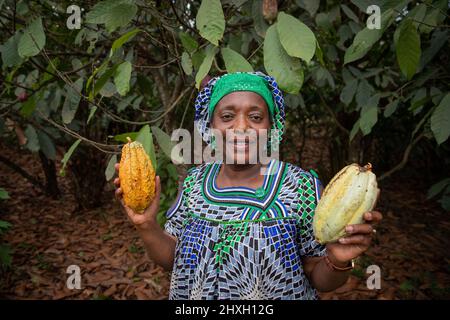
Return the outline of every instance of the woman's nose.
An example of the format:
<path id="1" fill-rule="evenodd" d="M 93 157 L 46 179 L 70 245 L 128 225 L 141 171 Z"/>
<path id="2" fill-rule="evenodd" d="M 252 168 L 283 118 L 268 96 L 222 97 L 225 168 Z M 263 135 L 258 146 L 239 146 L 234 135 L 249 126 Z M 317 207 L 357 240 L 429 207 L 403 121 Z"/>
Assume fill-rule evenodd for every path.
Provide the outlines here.
<path id="1" fill-rule="evenodd" d="M 245 132 L 248 130 L 249 126 L 248 122 L 245 116 L 239 115 L 241 116 L 238 116 L 234 124 L 234 130 L 236 131 Z"/>

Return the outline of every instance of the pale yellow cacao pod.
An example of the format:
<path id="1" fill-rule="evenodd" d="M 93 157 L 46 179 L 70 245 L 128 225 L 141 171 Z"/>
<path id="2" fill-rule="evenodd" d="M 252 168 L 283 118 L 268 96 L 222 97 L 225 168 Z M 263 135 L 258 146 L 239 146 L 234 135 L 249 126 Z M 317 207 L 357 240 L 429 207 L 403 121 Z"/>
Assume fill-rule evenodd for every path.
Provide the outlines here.
<path id="1" fill-rule="evenodd" d="M 142 213 L 148 207 L 155 197 L 155 171 L 151 162 L 141 143 L 134 141 L 133 143 L 129 137 L 128 142 L 122 149 L 119 171 L 120 185 L 123 191 L 123 199 L 125 204 L 137 213 Z"/>
<path id="2" fill-rule="evenodd" d="M 365 212 L 372 210 L 376 203 L 380 189 L 377 187 L 376 175 L 371 171 L 372 167 L 370 163 L 363 167 L 356 164 L 352 164 L 345 167 L 334 176 L 323 192 L 322 196 L 316 208 L 313 223 L 314 233 L 317 241 L 322 244 L 335 241 L 345 235 L 345 227 L 350 224 L 359 224 L 364 222 L 363 216 Z"/>

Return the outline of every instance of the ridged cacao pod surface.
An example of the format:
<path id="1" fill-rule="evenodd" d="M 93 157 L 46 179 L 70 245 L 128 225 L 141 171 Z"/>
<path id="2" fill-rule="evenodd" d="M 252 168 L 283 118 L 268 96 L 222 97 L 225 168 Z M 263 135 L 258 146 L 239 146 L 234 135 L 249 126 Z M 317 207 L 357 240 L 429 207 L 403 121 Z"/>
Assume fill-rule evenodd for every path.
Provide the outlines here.
<path id="1" fill-rule="evenodd" d="M 363 216 L 365 212 L 372 210 L 376 203 L 380 191 L 377 185 L 376 176 L 372 171 L 372 167 L 370 163 L 363 167 L 356 164 L 352 164 L 345 167 L 335 175 L 325 189 L 316 207 L 313 223 L 314 233 L 317 241 L 322 244 L 335 241 L 346 234 L 345 227 L 350 224 L 359 224 L 364 222 Z"/>
<path id="2" fill-rule="evenodd" d="M 119 171 L 120 185 L 123 191 L 123 199 L 125 204 L 137 213 L 142 213 L 151 203 L 155 196 L 155 171 L 150 159 L 145 151 L 142 144 L 136 141 L 132 142 L 130 138 L 127 138 L 128 142 L 122 149 Z"/>

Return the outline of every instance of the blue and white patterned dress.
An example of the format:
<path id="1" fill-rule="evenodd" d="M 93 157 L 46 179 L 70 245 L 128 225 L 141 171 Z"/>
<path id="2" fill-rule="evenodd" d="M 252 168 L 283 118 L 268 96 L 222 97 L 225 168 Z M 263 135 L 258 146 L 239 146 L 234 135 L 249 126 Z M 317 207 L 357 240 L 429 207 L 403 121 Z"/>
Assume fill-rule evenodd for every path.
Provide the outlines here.
<path id="1" fill-rule="evenodd" d="M 222 164 L 218 162 L 203 164 L 190 170 L 184 182 L 183 190 L 176 202 L 167 213 L 166 231 L 178 238 L 171 280 L 169 299 L 317 299 L 317 293 L 306 277 L 302 265 L 301 257 L 322 256 L 326 254 L 325 247 L 313 240 L 312 219 L 317 202 L 320 197 L 320 182 L 314 175 L 291 164 L 272 159 L 269 165 L 269 171 L 275 174 L 265 176 L 263 188 L 254 189 L 242 187 L 218 188 L 215 182 Z"/>

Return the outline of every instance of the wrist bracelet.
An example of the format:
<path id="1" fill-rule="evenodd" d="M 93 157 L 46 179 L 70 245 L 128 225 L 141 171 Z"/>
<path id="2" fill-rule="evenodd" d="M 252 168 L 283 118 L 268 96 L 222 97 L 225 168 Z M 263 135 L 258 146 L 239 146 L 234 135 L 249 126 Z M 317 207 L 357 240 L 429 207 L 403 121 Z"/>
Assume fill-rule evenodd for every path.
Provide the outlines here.
<path id="1" fill-rule="evenodd" d="M 336 271 L 346 271 L 350 270 L 354 268 L 354 262 L 353 260 L 349 261 L 349 263 L 350 265 L 346 267 L 339 267 L 333 264 L 330 260 L 327 255 L 325 256 L 324 257 L 325 261 L 327 265 L 331 270 Z"/>

